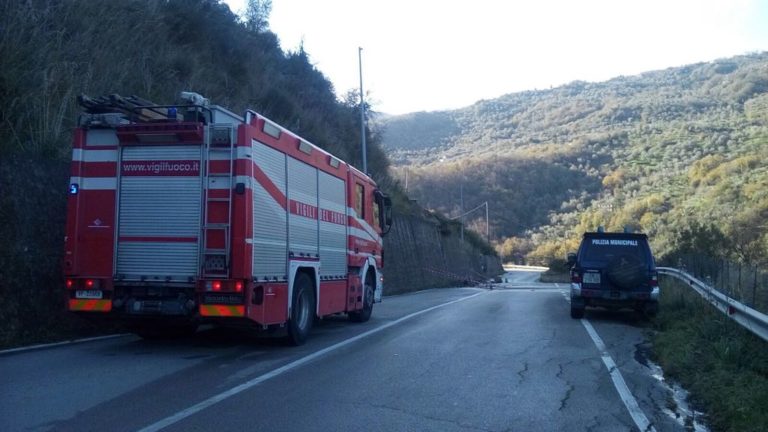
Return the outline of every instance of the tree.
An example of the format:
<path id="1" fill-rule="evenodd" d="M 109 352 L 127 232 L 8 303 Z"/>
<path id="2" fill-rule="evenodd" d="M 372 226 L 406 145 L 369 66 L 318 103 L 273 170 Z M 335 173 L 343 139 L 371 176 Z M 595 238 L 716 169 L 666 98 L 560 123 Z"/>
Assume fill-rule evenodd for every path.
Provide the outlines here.
<path id="1" fill-rule="evenodd" d="M 247 29 L 259 33 L 267 31 L 269 27 L 268 19 L 272 9 L 272 0 L 248 0 L 248 5 L 245 14 L 245 24 Z"/>

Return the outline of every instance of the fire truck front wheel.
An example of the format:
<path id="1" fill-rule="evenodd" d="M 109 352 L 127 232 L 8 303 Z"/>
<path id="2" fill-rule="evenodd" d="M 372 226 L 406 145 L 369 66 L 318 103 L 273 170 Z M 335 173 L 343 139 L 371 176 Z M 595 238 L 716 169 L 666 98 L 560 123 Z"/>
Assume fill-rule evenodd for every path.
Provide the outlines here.
<path id="1" fill-rule="evenodd" d="M 293 345 L 302 345 L 306 340 L 311 330 L 314 319 L 314 307 L 315 299 L 312 280 L 305 272 L 298 273 L 294 282 L 291 311 L 287 326 L 288 338 L 288 342 Z"/>
<path id="2" fill-rule="evenodd" d="M 369 273 L 364 286 L 363 307 L 361 310 L 348 313 L 349 319 L 354 322 L 366 322 L 370 319 L 372 312 L 374 301 L 375 280 L 371 273 Z"/>

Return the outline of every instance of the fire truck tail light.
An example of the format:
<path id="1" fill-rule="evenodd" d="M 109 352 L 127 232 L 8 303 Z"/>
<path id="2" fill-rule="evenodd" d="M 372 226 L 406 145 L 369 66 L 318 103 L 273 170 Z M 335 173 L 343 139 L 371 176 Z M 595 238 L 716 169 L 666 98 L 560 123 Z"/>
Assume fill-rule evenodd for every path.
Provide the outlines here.
<path id="1" fill-rule="evenodd" d="M 235 291 L 239 293 L 243 291 L 243 282 L 241 281 L 237 281 L 235 284 Z"/>
<path id="2" fill-rule="evenodd" d="M 100 289 L 101 287 L 101 281 L 98 279 L 86 279 L 84 283 L 85 290 L 86 289 Z"/>
<path id="3" fill-rule="evenodd" d="M 213 281 L 211 284 L 212 290 L 215 291 L 221 291 L 222 286 L 221 281 Z"/>
<path id="4" fill-rule="evenodd" d="M 66 287 L 68 288 L 72 288 L 74 285 L 74 281 L 71 279 L 67 279 L 66 282 Z"/>

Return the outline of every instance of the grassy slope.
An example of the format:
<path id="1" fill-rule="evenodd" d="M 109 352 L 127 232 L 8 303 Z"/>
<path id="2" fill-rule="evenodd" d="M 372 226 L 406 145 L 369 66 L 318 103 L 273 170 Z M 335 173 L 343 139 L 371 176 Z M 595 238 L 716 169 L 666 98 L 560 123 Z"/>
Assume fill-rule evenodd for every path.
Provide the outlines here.
<path id="1" fill-rule="evenodd" d="M 768 365 L 768 344 L 750 333 L 712 307 L 688 287 L 671 278 L 663 278 L 661 282 L 663 289 L 660 312 L 655 321 L 657 331 L 653 339 L 655 354 L 666 374 L 679 382 L 690 391 L 692 399 L 708 413 L 711 424 L 716 431 L 768 431 Z"/>

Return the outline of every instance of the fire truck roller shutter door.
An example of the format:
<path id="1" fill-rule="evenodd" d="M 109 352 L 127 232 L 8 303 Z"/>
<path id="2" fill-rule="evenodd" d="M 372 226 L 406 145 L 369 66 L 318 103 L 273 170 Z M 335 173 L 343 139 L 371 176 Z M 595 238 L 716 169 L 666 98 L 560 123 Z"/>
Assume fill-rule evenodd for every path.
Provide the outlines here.
<path id="1" fill-rule="evenodd" d="M 320 255 L 322 264 L 320 269 L 322 277 L 342 277 L 346 275 L 347 269 L 347 242 L 345 184 L 343 180 L 321 171 L 319 175 L 320 227 Z"/>
<path id="2" fill-rule="evenodd" d="M 143 277 L 159 277 L 186 280 L 197 275 L 198 268 L 200 220 L 202 202 L 200 172 L 201 160 L 201 146 L 131 146 L 123 148 L 120 168 L 117 262 L 117 273 L 128 279 L 137 279 Z"/>
<path id="3" fill-rule="evenodd" d="M 271 279 L 275 277 L 282 278 L 287 274 L 287 240 L 288 232 L 287 228 L 286 189 L 286 155 L 268 146 L 253 140 L 253 159 L 257 173 L 256 178 L 253 183 L 253 277 L 260 279 L 264 278 Z"/>
<path id="4" fill-rule="evenodd" d="M 307 164 L 289 156 L 287 165 L 288 169 L 288 203 L 289 209 L 288 213 L 289 227 L 289 252 L 293 252 L 295 256 L 302 256 L 315 258 L 319 255 L 318 216 L 317 169 Z"/>

